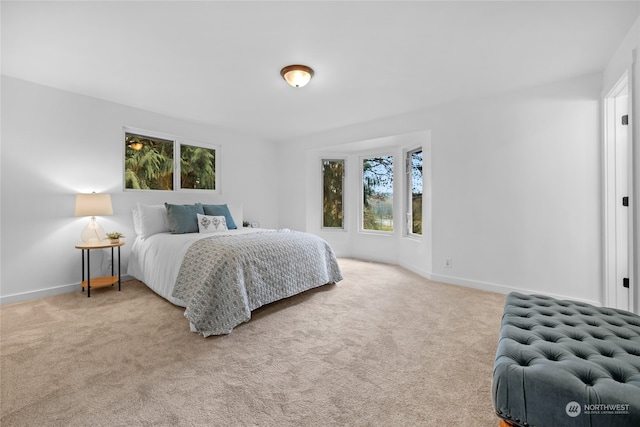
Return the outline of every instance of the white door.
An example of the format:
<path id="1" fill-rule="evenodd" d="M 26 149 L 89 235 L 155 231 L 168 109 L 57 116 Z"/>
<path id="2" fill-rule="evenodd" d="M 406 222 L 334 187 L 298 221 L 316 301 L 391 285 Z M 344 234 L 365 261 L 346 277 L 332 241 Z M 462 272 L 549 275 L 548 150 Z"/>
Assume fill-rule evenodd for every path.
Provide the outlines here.
<path id="1" fill-rule="evenodd" d="M 604 150 L 605 162 L 604 168 L 605 194 L 605 305 L 625 310 L 632 311 L 630 292 L 631 222 L 630 210 L 625 202 L 630 194 L 631 187 L 630 183 L 631 171 L 630 160 L 631 128 L 629 119 L 630 109 L 630 86 L 627 74 L 625 75 L 612 90 L 605 100 L 605 146 Z"/>
<path id="2" fill-rule="evenodd" d="M 629 287 L 625 280 L 629 279 L 629 249 L 630 235 L 628 207 L 623 205 L 623 198 L 629 195 L 628 191 L 629 187 L 628 182 L 629 178 L 628 171 L 628 139 L 628 94 L 615 97 L 616 110 L 615 164 L 616 162 L 615 182 L 616 186 L 615 195 L 616 248 L 616 281 L 617 285 L 616 300 L 616 307 L 625 310 L 630 310 Z M 626 124 L 623 124 L 623 117 L 627 117 Z"/>

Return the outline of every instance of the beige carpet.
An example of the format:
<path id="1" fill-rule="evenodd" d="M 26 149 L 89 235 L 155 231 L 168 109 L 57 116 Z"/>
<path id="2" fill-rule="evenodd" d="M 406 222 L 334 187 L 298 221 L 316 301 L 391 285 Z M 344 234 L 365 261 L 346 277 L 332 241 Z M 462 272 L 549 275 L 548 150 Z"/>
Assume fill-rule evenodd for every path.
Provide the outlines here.
<path id="1" fill-rule="evenodd" d="M 432 282 L 398 267 L 347 259 L 339 260 L 345 280 L 256 310 L 251 321 L 238 327 L 228 336 L 205 338 L 190 332 L 182 309 L 163 300 L 138 281 L 123 282 L 121 293 L 112 288 L 93 289 L 90 300 L 81 291 L 1 307 L 0 351 L 1 355 L 1 426 L 13 426 L 451 426 L 456 425 L 497 426 L 490 398 L 491 375 L 505 296 Z"/>

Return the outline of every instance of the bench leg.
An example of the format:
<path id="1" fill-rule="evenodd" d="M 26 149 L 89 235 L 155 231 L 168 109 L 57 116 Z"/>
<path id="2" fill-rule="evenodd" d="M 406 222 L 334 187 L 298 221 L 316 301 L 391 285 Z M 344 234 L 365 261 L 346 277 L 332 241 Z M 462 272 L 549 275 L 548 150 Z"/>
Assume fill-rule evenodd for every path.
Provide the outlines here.
<path id="1" fill-rule="evenodd" d="M 505 420 L 500 419 L 499 427 L 514 427 L 515 425 Z"/>

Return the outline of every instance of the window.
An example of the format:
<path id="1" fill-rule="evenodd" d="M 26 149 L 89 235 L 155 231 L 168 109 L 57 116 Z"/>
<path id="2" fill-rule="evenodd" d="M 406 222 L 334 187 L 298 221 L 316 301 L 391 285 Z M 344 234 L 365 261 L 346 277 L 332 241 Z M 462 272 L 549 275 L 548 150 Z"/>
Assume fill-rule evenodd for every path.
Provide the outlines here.
<path id="1" fill-rule="evenodd" d="M 129 133 L 125 133 L 125 188 L 139 190 L 173 190 L 174 152 L 174 145 L 173 141 Z"/>
<path id="2" fill-rule="evenodd" d="M 189 145 L 180 144 L 180 189 L 195 189 L 216 190 L 216 170 L 215 165 L 216 157 L 216 153 L 215 149 Z"/>
<path id="3" fill-rule="evenodd" d="M 125 189 L 138 190 L 160 190 L 164 191 L 183 190 L 217 190 L 218 178 L 216 172 L 218 161 L 215 147 L 192 143 L 181 142 L 176 138 L 152 136 L 142 133 L 125 131 Z"/>
<path id="4" fill-rule="evenodd" d="M 368 230 L 388 232 L 393 232 L 393 156 L 382 156 L 380 157 L 372 157 L 363 159 L 362 164 L 363 195 L 362 214 L 362 230 Z"/>
<path id="5" fill-rule="evenodd" d="M 407 235 L 422 235 L 422 221 L 423 187 L 423 153 L 421 148 L 410 151 L 406 153 L 405 173 L 407 178 L 406 181 L 407 207 Z"/>
<path id="6" fill-rule="evenodd" d="M 323 188 L 323 208 L 322 227 L 327 228 L 344 228 L 344 212 L 343 208 L 344 198 L 344 160 L 332 160 L 322 159 Z"/>

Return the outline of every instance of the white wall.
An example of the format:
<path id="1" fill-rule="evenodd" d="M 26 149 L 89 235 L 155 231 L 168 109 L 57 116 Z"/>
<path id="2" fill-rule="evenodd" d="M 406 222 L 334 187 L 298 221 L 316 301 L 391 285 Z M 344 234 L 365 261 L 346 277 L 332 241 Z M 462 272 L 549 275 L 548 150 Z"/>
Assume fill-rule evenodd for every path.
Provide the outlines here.
<path id="1" fill-rule="evenodd" d="M 123 246 L 123 271 L 126 272 L 128 253 L 134 236 L 131 211 L 138 201 L 145 203 L 190 203 L 198 201 L 216 203 L 225 202 L 243 205 L 245 218 L 259 221 L 264 227 L 276 227 L 278 223 L 278 207 L 274 189 L 277 183 L 275 147 L 272 143 L 199 124 L 191 123 L 104 101 L 74 94 L 2 76 L 2 143 L 1 170 L 1 270 L 0 293 L 3 302 L 68 291 L 80 282 L 80 251 L 74 248 L 88 219 L 73 217 L 76 192 L 111 192 L 114 215 L 98 219 L 105 231 L 124 231 L 128 245 Z M 220 145 L 222 160 L 220 180 L 222 194 L 215 196 L 185 193 L 123 191 L 122 126 L 129 126 L 179 136 L 195 141 Z"/>
<path id="2" fill-rule="evenodd" d="M 431 136 L 432 222 L 432 247 L 422 253 L 420 263 L 414 269 L 434 279 L 504 292 L 511 290 L 532 291 L 598 303 L 601 299 L 600 120 L 599 99 L 603 76 L 596 74 L 474 101 L 467 101 L 333 131 L 300 140 L 284 142 L 280 147 L 280 155 L 288 159 L 281 169 L 280 184 L 281 226 L 310 229 L 306 219 L 314 217 L 308 197 L 320 191 L 315 178 L 319 165 L 309 161 L 318 152 L 338 144 L 374 140 L 378 137 L 429 130 Z M 369 247 L 383 245 L 383 237 L 357 236 L 357 230 L 352 229 L 351 247 L 326 232 L 323 236 L 331 243 L 336 240 L 340 248 L 350 248 L 346 256 L 366 254 Z M 408 251 L 392 245 L 398 259 L 403 259 Z M 444 257 L 453 259 L 452 269 L 443 267 Z M 307 162 L 294 161 L 306 156 Z"/>
<path id="3" fill-rule="evenodd" d="M 584 77 L 471 103 L 465 103 L 439 109 L 433 119 L 434 211 L 434 278 L 455 283 L 465 283 L 497 290 L 520 289 L 599 303 L 601 299 L 600 126 L 599 92 L 601 87 L 601 75 Z M 443 268 L 444 257 L 452 257 L 453 268 Z"/>

